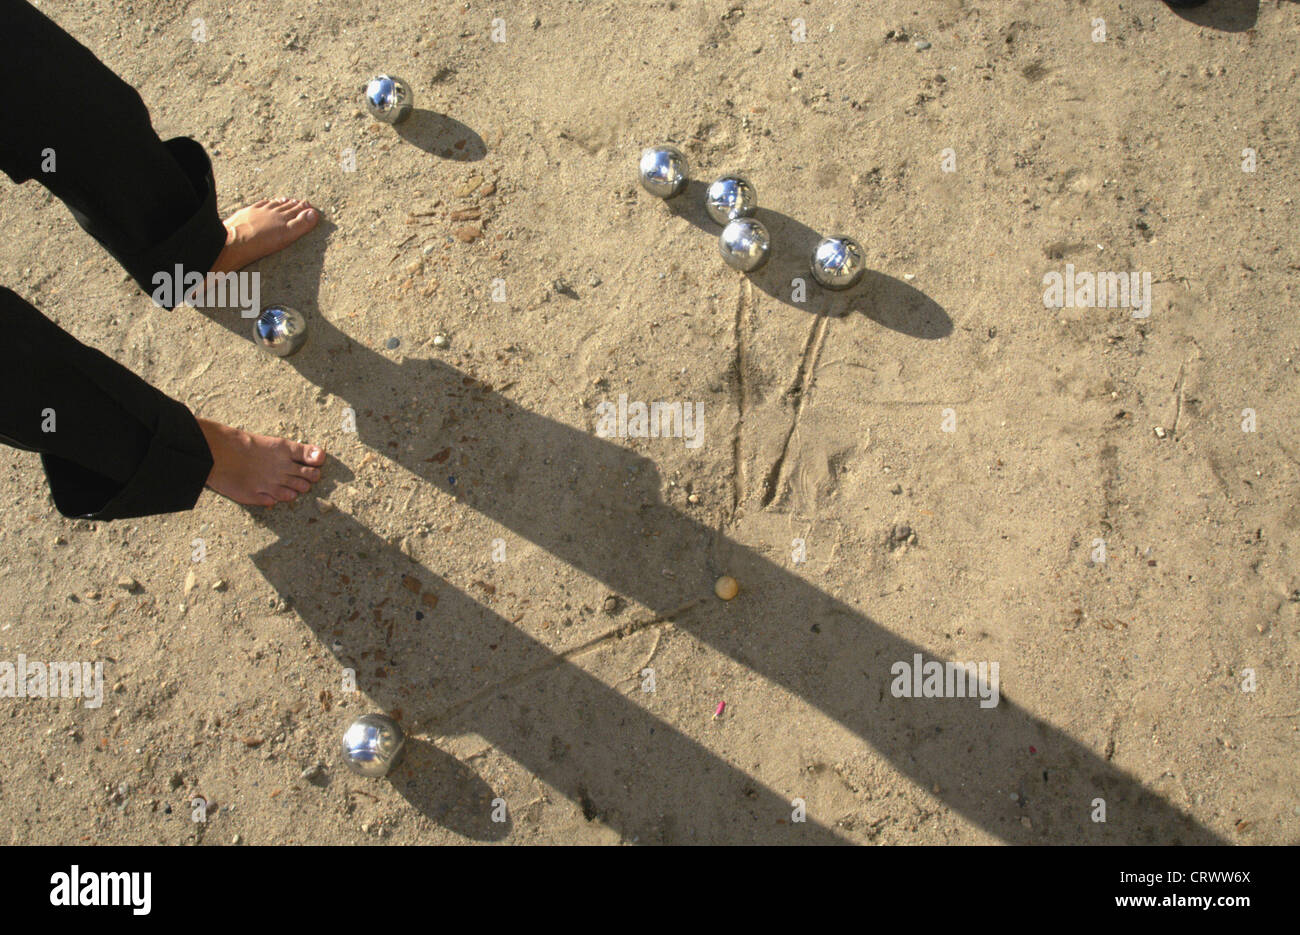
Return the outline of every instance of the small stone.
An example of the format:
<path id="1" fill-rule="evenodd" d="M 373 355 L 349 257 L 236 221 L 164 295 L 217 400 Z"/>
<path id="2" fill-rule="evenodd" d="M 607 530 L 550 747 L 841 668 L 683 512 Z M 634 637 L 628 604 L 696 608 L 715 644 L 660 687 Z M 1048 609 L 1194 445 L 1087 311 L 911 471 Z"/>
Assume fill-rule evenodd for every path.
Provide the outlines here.
<path id="1" fill-rule="evenodd" d="M 139 583 L 134 577 L 124 575 L 118 578 L 116 582 L 117 586 L 129 592 L 133 593 L 140 589 Z"/>
<path id="2" fill-rule="evenodd" d="M 694 493 L 690 493 L 687 498 L 688 503 L 694 504 L 698 504 L 700 500 L 699 496 Z"/>
<path id="3" fill-rule="evenodd" d="M 433 343 L 436 348 L 443 349 L 449 348 L 450 344 L 450 338 L 444 333 L 440 332 L 434 336 Z"/>
<path id="4" fill-rule="evenodd" d="M 231 845 L 238 845 L 242 843 L 242 838 L 240 834 L 235 834 L 232 838 Z"/>
<path id="5" fill-rule="evenodd" d="M 417 259 L 408 264 L 405 268 L 406 273 L 413 276 L 419 273 L 423 267 L 423 260 Z"/>
<path id="6" fill-rule="evenodd" d="M 184 583 L 183 589 L 184 593 L 188 593 L 195 588 L 197 581 L 196 576 L 193 570 L 190 570 L 187 574 Z"/>
<path id="7" fill-rule="evenodd" d="M 481 235 L 481 228 L 477 225 L 467 225 L 453 230 L 453 236 L 458 240 L 464 243 L 471 243 L 478 239 Z"/>
<path id="8" fill-rule="evenodd" d="M 922 51 L 930 49 L 932 46 L 930 42 L 925 40 L 919 40 L 914 43 L 915 50 Z"/>
<path id="9" fill-rule="evenodd" d="M 223 579 L 219 579 L 213 583 L 211 587 L 213 591 L 224 592 L 227 588 L 227 582 Z"/>
<path id="10" fill-rule="evenodd" d="M 1156 426 L 1153 431 L 1156 437 L 1163 440 L 1167 435 L 1167 431 L 1161 426 Z"/>
<path id="11" fill-rule="evenodd" d="M 326 768 L 324 763 L 319 762 L 303 770 L 301 774 L 301 778 L 310 783 L 317 785 L 323 785 L 326 779 Z"/>
<path id="12" fill-rule="evenodd" d="M 387 349 L 395 349 L 399 347 L 401 342 L 399 338 L 395 337 L 392 337 L 387 340 L 386 345 Z"/>
<path id="13" fill-rule="evenodd" d="M 621 603 L 619 597 L 611 594 L 606 596 L 603 601 L 602 608 L 605 614 L 613 616 L 619 611 Z"/>
<path id="14" fill-rule="evenodd" d="M 737 596 L 739 589 L 738 582 L 733 577 L 724 575 L 715 581 L 715 594 L 721 599 L 728 602 Z"/>
<path id="15" fill-rule="evenodd" d="M 890 490 L 891 494 L 896 495 L 901 495 L 903 491 L 902 485 L 896 483 Z"/>
<path id="16" fill-rule="evenodd" d="M 484 180 L 481 176 L 475 175 L 468 178 L 462 186 L 455 191 L 456 197 L 467 197 L 482 185 Z"/>
<path id="17" fill-rule="evenodd" d="M 326 498 L 319 497 L 314 500 L 319 513 L 326 514 L 332 512 L 335 508 L 334 504 Z"/>
<path id="18" fill-rule="evenodd" d="M 489 181 L 480 189 L 479 194 L 484 197 L 489 197 L 495 194 L 496 190 L 496 182 Z"/>

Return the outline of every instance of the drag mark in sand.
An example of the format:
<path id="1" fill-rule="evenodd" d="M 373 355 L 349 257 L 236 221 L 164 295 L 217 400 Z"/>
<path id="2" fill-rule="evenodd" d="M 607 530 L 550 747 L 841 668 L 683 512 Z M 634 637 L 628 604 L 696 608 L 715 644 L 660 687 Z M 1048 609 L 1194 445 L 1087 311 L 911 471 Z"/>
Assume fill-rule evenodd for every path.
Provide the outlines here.
<path id="1" fill-rule="evenodd" d="M 1176 436 L 1179 421 L 1183 407 L 1184 399 L 1184 384 L 1186 363 L 1184 362 L 1180 367 L 1173 391 L 1175 398 L 1175 411 L 1170 431 L 1170 436 Z"/>
<path id="2" fill-rule="evenodd" d="M 746 403 L 744 338 L 746 329 L 752 316 L 752 283 L 745 278 L 740 284 L 734 322 L 734 352 L 732 366 L 735 372 L 733 400 L 737 410 L 737 416 L 731 439 L 732 457 L 731 485 L 732 489 L 731 514 L 727 525 L 734 521 L 737 510 L 743 499 L 742 456 L 742 434 Z"/>
<path id="3" fill-rule="evenodd" d="M 780 487 L 781 474 L 786 460 L 791 440 L 798 426 L 803 407 L 815 381 L 815 373 L 830 325 L 830 316 L 820 315 L 814 318 L 791 386 L 786 391 L 786 396 L 794 399 L 794 412 L 784 438 L 780 452 L 767 472 L 760 505 L 765 508 L 773 502 Z"/>
<path id="4" fill-rule="evenodd" d="M 501 692 L 558 667 L 571 660 L 646 629 L 672 623 L 674 619 L 702 602 L 705 598 L 695 598 L 664 614 L 640 621 L 633 621 L 606 632 L 564 652 L 558 653 L 538 664 L 481 689 L 468 697 L 450 705 L 438 714 L 416 720 L 409 732 L 436 732 L 435 727 L 449 721 L 464 710 Z"/>

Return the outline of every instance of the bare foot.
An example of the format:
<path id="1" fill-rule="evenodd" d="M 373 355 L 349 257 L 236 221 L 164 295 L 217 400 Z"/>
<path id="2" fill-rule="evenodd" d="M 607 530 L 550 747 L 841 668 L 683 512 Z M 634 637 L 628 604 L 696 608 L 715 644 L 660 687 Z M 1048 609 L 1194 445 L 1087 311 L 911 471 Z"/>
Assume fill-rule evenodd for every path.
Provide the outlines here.
<path id="1" fill-rule="evenodd" d="M 319 212 L 305 200 L 278 198 L 273 200 L 261 200 L 238 211 L 224 222 L 227 232 L 227 240 L 213 267 L 212 272 L 234 272 L 272 253 L 279 251 L 315 227 L 319 220 Z"/>
<path id="2" fill-rule="evenodd" d="M 299 494 L 307 493 L 320 478 L 320 467 L 325 461 L 325 454 L 320 448 L 279 438 L 256 435 L 200 417 L 198 422 L 210 448 L 214 464 L 207 480 L 207 487 L 240 504 L 267 506 L 296 499 Z"/>

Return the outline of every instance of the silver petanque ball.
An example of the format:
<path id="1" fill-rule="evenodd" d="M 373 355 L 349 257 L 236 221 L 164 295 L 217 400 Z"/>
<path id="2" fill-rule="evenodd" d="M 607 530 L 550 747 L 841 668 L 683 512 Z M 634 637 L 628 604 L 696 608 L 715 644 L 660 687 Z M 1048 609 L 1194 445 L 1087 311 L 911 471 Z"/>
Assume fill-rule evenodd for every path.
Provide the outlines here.
<path id="1" fill-rule="evenodd" d="M 825 288 L 833 290 L 849 289 L 860 281 L 866 269 L 865 255 L 860 243 L 846 236 L 835 236 L 822 239 L 814 249 L 811 260 L 811 268 L 815 280 Z"/>
<path id="2" fill-rule="evenodd" d="M 284 305 L 274 304 L 264 308 L 254 323 L 254 341 L 267 352 L 278 357 L 286 357 L 298 351 L 307 339 L 307 323 L 305 317 L 296 310 Z"/>
<path id="3" fill-rule="evenodd" d="M 719 243 L 719 252 L 728 265 L 743 272 L 752 272 L 760 268 L 768 260 L 770 252 L 770 236 L 765 226 L 760 222 L 752 218 L 739 218 L 726 224 L 720 236 Z"/>
<path id="4" fill-rule="evenodd" d="M 731 221 L 744 217 L 751 217 L 758 208 L 757 194 L 752 184 L 742 176 L 734 175 L 726 175 L 714 181 L 707 190 L 705 203 L 706 211 L 715 222 L 724 226 Z"/>
<path id="5" fill-rule="evenodd" d="M 377 778 L 385 776 L 396 763 L 406 741 L 401 727 L 389 716 L 378 714 L 370 714 L 359 717 L 350 724 L 342 739 L 342 751 L 345 763 L 351 771 L 364 777 Z"/>
<path id="6" fill-rule="evenodd" d="M 665 144 L 644 149 L 641 155 L 639 165 L 639 177 L 642 187 L 651 194 L 664 199 L 672 198 L 685 189 L 689 180 L 689 168 L 685 155 L 676 147 Z"/>
<path id="7" fill-rule="evenodd" d="M 368 110 L 375 119 L 388 124 L 397 124 L 408 117 L 413 107 L 413 93 L 409 85 L 398 77 L 382 74 L 374 77 L 367 84 L 364 95 Z"/>

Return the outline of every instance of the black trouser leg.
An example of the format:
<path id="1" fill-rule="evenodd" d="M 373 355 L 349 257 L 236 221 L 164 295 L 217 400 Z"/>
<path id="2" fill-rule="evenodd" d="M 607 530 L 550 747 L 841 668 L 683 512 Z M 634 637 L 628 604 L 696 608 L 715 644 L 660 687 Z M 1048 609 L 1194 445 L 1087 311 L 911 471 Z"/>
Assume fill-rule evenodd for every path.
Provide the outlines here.
<path id="1" fill-rule="evenodd" d="M 67 204 L 79 223 L 113 255 L 148 294 L 156 290 L 155 273 L 208 271 L 226 240 L 218 215 L 210 164 L 201 146 L 191 139 L 159 140 L 139 94 L 36 9 L 19 0 L 0 0 L 0 168 L 17 182 L 36 179 Z M 210 451 L 192 413 L 106 356 L 77 342 L 12 292 L 0 288 L 0 441 L 41 453 L 56 506 L 64 515 L 111 519 L 183 510 L 194 506 L 212 466 Z"/>
<path id="2" fill-rule="evenodd" d="M 56 507 L 66 516 L 117 519 L 193 508 L 213 465 L 208 445 L 190 411 L 99 351 L 81 344 L 9 289 L 0 288 L 0 375 L 5 399 L 0 408 L 0 441 L 41 453 Z"/>
<path id="3" fill-rule="evenodd" d="M 77 220 L 124 267 L 147 294 L 156 291 L 155 273 L 173 274 L 177 263 L 187 272 L 207 273 L 224 245 L 227 233 L 218 216 L 210 163 L 201 145 L 187 138 L 160 141 L 139 94 L 39 11 L 21 0 L 0 0 L 0 168 L 17 182 L 37 179 L 68 206 Z"/>

